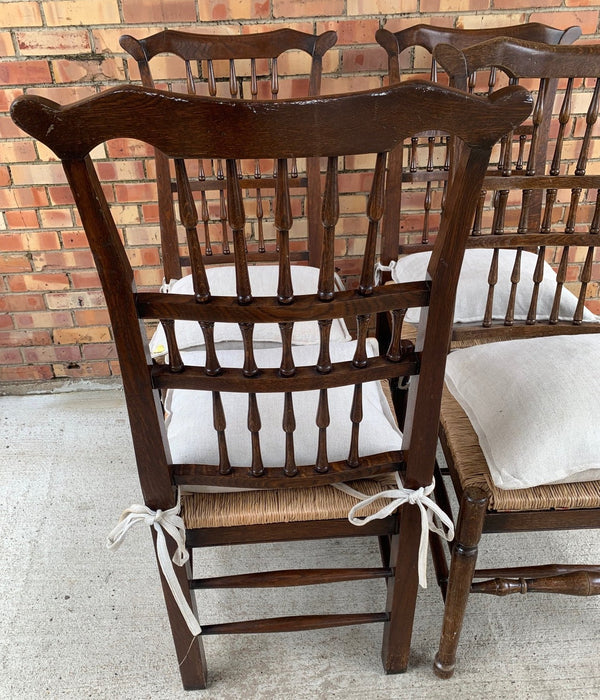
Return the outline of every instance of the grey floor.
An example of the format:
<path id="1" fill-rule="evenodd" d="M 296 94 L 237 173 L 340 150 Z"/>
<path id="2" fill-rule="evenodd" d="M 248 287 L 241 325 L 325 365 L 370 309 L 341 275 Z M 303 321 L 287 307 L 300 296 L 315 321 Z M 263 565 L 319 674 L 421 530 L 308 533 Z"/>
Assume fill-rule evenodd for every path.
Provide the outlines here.
<path id="1" fill-rule="evenodd" d="M 430 587 L 420 593 L 410 669 L 405 675 L 385 676 L 379 656 L 381 629 L 378 625 L 296 634 L 208 638 L 206 645 L 211 685 L 208 690 L 186 694 L 181 688 L 148 532 L 134 529 L 118 552 L 108 552 L 104 540 L 123 508 L 140 500 L 122 394 L 117 388 L 101 391 L 0 397 L 0 476 L 0 698 L 255 698 L 283 699 L 322 698 L 589 698 L 600 698 L 600 599 L 544 596 L 471 597 L 463 632 L 457 673 L 451 681 L 439 681 L 430 672 L 443 610 L 430 566 Z M 286 596 L 293 611 L 316 611 L 322 602 L 331 611 L 382 609 L 382 582 L 294 589 L 285 593 L 214 592 L 199 601 L 202 622 L 215 621 L 217 608 L 231 619 L 277 613 L 277 599 Z M 600 560 L 600 543 L 596 532 L 485 537 L 480 563 L 534 560 L 567 562 Z M 281 545 L 267 547 L 212 550 L 201 562 L 205 572 L 255 568 L 267 559 L 273 568 L 288 566 L 288 557 Z M 377 561 L 377 551 L 346 543 L 325 541 L 317 546 L 298 544 L 292 549 L 308 565 L 332 565 L 350 559 L 364 565 Z"/>

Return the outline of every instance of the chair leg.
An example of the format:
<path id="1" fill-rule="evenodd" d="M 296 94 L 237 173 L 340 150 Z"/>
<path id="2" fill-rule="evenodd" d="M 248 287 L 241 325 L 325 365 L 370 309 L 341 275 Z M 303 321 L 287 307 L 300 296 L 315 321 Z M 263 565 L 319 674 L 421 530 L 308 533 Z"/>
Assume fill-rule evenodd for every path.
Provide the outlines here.
<path id="1" fill-rule="evenodd" d="M 401 509 L 399 516 L 400 520 L 399 533 L 392 538 L 391 555 L 391 567 L 395 574 L 388 580 L 387 610 L 389 614 L 389 621 L 385 623 L 382 650 L 382 661 L 386 673 L 401 673 L 407 671 L 418 586 L 418 554 L 421 526 L 420 514 L 418 508 L 409 506 Z"/>
<path id="2" fill-rule="evenodd" d="M 446 595 L 444 617 L 439 649 L 434 662 L 434 673 L 441 678 L 450 678 L 454 672 L 457 648 L 478 553 L 478 544 L 481 537 L 488 499 L 482 490 L 474 488 L 464 492 L 461 502 L 455 541 L 452 551 L 450 571 Z"/>
<path id="3" fill-rule="evenodd" d="M 183 687 L 187 690 L 203 689 L 207 687 L 207 671 L 203 643 L 200 637 L 194 639 L 191 634 L 167 583 L 162 574 L 157 556 L 157 564 L 159 568 L 160 578 L 178 661 Z M 189 584 L 190 571 L 188 563 L 185 567 L 174 566 L 175 573 L 182 590 L 195 615 L 197 615 L 195 600 L 190 591 Z M 174 556 L 175 544 L 169 538 L 167 542 L 170 557 Z M 153 539 L 156 553 L 156 533 L 152 530 Z"/>

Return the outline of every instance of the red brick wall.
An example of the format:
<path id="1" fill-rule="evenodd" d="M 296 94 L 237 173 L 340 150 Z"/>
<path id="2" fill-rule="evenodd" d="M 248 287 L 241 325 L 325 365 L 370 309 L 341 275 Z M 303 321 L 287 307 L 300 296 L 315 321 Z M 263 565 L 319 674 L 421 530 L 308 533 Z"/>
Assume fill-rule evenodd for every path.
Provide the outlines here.
<path id="1" fill-rule="evenodd" d="M 376 29 L 384 25 L 394 31 L 419 21 L 469 28 L 539 21 L 563 28 L 576 24 L 583 28 L 583 41 L 594 41 L 599 19 L 600 0 L 539 0 L 535 8 L 525 8 L 520 0 L 401 0 L 185 0 L 2 0 L 0 18 L 0 382 L 32 381 L 66 377 L 106 377 L 119 372 L 98 279 L 60 166 L 48 149 L 28 138 L 12 123 L 7 111 L 13 99 L 23 93 L 38 94 L 60 102 L 72 102 L 119 82 L 138 79 L 137 69 L 119 47 L 118 38 L 123 32 L 142 37 L 166 27 L 211 32 L 243 33 L 286 26 L 309 32 L 336 29 L 339 42 L 325 59 L 323 93 L 375 87 L 384 84 L 386 53 L 373 42 Z M 119 203 L 119 220 L 133 224 L 128 242 L 139 286 L 156 285 L 161 279 L 156 241 L 157 229 L 155 208 L 145 206 L 148 194 L 138 162 L 124 160 L 104 172 L 109 200 Z M 108 153 L 127 156 L 132 145 L 113 142 Z"/>

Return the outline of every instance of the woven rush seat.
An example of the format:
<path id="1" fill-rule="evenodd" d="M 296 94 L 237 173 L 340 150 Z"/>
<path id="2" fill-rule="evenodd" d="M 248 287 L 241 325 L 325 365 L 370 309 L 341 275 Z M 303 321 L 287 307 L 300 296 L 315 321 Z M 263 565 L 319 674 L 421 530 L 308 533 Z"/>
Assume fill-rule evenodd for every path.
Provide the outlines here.
<path id="1" fill-rule="evenodd" d="M 296 489 L 258 490 L 233 493 L 194 493 L 182 496 L 182 516 L 188 529 L 251 525 L 265 523 L 298 522 L 316 520 L 327 520 L 347 518 L 349 510 L 358 502 L 349 495 L 330 486 L 322 486 L 312 488 Z M 394 486 L 395 482 L 388 477 L 384 480 L 363 480 L 347 483 L 369 497 Z M 376 513 L 381 507 L 381 503 L 377 502 L 364 508 L 360 516 L 367 516 Z"/>
<path id="2" fill-rule="evenodd" d="M 593 508 L 600 507 L 600 481 L 545 485 L 522 489 L 499 489 L 493 482 L 476 433 L 465 412 L 446 387 L 444 388 L 441 413 L 441 435 L 446 454 L 451 454 L 455 471 L 459 479 L 463 491 L 470 486 L 482 489 L 489 498 L 489 509 L 499 511 Z"/>

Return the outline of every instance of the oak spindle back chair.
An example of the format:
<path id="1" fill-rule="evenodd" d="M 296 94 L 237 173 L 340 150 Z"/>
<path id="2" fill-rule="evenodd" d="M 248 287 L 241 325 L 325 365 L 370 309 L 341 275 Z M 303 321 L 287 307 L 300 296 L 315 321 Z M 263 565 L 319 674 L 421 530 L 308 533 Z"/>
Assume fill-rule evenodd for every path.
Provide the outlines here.
<path id="1" fill-rule="evenodd" d="M 449 138 L 430 133 L 413 137 L 410 142 L 389 156 L 389 177 L 399 183 L 387 203 L 385 222 L 385 240 L 389 241 L 390 248 L 383 251 L 382 260 L 385 265 L 402 254 L 427 250 L 435 236 L 439 222 L 439 214 L 443 206 L 451 159 Z M 446 83 L 448 79 L 439 66 L 433 55 L 435 47 L 444 43 L 460 50 L 491 39 L 512 38 L 550 44 L 571 44 L 581 36 L 581 28 L 574 26 L 563 31 L 540 23 L 525 24 L 472 30 L 440 27 L 418 24 L 393 33 L 382 27 L 376 32 L 376 40 L 385 50 L 388 56 L 389 84 L 395 84 L 408 77 L 419 77 L 423 73 L 429 74 L 430 81 Z M 490 92 L 495 88 L 496 75 L 493 69 L 485 76 Z M 473 91 L 475 76 L 471 74 L 468 89 Z M 428 67 L 422 61 L 429 58 L 425 53 L 431 54 Z M 551 102 L 553 97 L 548 90 L 547 99 Z M 516 139 L 520 133 L 522 128 L 517 130 Z M 394 239 L 394 230 L 398 235 Z"/>
<path id="2" fill-rule="evenodd" d="M 243 35 L 212 35 L 166 30 L 142 39 L 123 34 L 119 43 L 137 62 L 142 84 L 147 87 L 168 87 L 175 92 L 257 100 L 316 95 L 320 93 L 323 55 L 338 41 L 334 31 L 313 35 L 286 28 L 262 33 Z M 200 213 L 204 237 L 205 254 L 214 256 L 214 263 L 231 262 L 230 232 L 226 207 L 224 166 L 221 160 L 197 163 L 190 187 L 201 195 Z M 275 261 L 277 257 L 276 242 L 265 236 L 265 213 L 268 219 L 269 200 L 263 196 L 273 190 L 276 177 L 276 164 L 255 161 L 237 165 L 242 188 L 252 188 L 255 193 L 256 230 L 249 251 L 250 259 Z M 182 266 L 190 264 L 187 256 L 180 258 L 173 196 L 177 191 L 177 181 L 169 169 L 168 160 L 156 151 L 156 175 L 159 192 L 159 213 L 166 282 L 182 277 Z M 311 256 L 309 264 L 316 265 L 319 258 L 319 200 L 320 172 L 318 160 L 306 160 L 304 173 L 298 171 L 298 165 L 294 160 L 291 170 L 291 181 L 305 197 L 304 206 L 311 244 L 299 257 Z M 298 53 L 307 55 L 307 78 L 281 79 L 279 66 L 287 51 L 291 57 Z M 152 67 L 157 62 L 157 67 L 158 77 L 153 76 Z M 217 193 L 218 201 L 211 200 L 211 193 Z M 164 66 L 160 61 L 168 58 L 172 61 Z M 177 66 L 173 59 L 180 59 L 181 65 Z M 177 67 L 180 71 L 179 79 L 175 78 Z"/>
<path id="3" fill-rule="evenodd" d="M 458 291 L 452 340 L 457 350 L 450 354 L 441 414 L 440 437 L 460 507 L 449 572 L 439 542 L 434 548 L 437 573 L 446 601 L 444 624 L 435 670 L 442 678 L 453 675 L 458 641 L 469 592 L 499 595 L 533 592 L 591 595 L 600 593 L 600 566 L 573 564 L 474 569 L 481 533 L 592 528 L 600 527 L 600 440 L 596 422 L 600 381 L 600 322 L 587 306 L 600 310 L 600 304 L 592 298 L 600 280 L 597 262 L 600 239 L 600 164 L 595 161 L 600 101 L 600 46 L 551 47 L 527 42 L 493 40 L 461 51 L 440 45 L 434 55 L 458 87 L 465 88 L 473 72 L 492 67 L 512 84 L 521 82 L 533 91 L 532 131 L 520 145 L 508 137 L 502 151 L 503 172 L 486 177 L 484 197 L 469 240 L 461 275 L 469 265 L 469 278 Z M 532 219 L 528 212 L 536 192 L 542 205 L 542 220 Z M 439 478 L 436 498 L 449 511 L 449 500 Z M 559 85 L 552 104 L 544 98 L 550 83 Z M 547 144 L 537 137 L 544 120 L 549 124 Z"/>
<path id="4" fill-rule="evenodd" d="M 111 537 L 116 544 L 135 519 L 151 524 L 183 683 L 186 688 L 205 687 L 207 679 L 201 639 L 212 634 L 287 631 L 384 622 L 383 663 L 387 672 L 406 670 L 418 580 L 417 565 L 422 524 L 419 507 L 398 508 L 409 496 L 420 503 L 432 480 L 445 356 L 462 253 L 494 142 L 526 117 L 532 105 L 527 91 L 514 87 L 487 100 L 421 82 L 371 92 L 273 103 L 184 96 L 133 86 L 116 88 L 65 108 L 39 97 L 21 97 L 12 106 L 15 123 L 50 147 L 61 159 L 79 209 L 105 293 L 121 367 L 137 463 L 145 506 L 133 506 Z M 173 159 L 192 267 L 192 294 L 136 292 L 130 264 L 89 155 L 93 147 L 110 138 L 137 138 Z M 384 207 L 386 154 L 421 128 L 445 130 L 462 141 L 430 272 L 417 283 L 377 286 L 374 278 L 380 223 Z M 195 588 L 298 585 L 383 577 L 387 585 L 387 601 L 381 612 L 314 615 L 200 625 L 192 612 Z M 368 535 L 381 538 L 383 567 L 281 571 L 196 579 L 184 566 L 187 550 L 214 545 Z M 207 256 L 199 244 L 196 207 L 185 170 L 186 160 L 223 159 L 229 224 L 232 228 L 235 283 L 227 296 L 213 294 Z M 237 172 L 238 159 L 277 159 L 275 218 L 279 236 L 278 275 L 267 297 L 254 293 L 255 269 L 248 261 L 243 190 Z M 290 161 L 304 156 L 328 160 L 322 204 L 320 272 L 312 293 L 297 293 L 290 261 L 290 234 L 294 221 L 290 205 Z M 367 233 L 360 280 L 355 290 L 336 291 L 334 281 L 338 211 L 338 158 L 373 153 L 372 186 L 362 219 Z M 412 387 L 408 426 L 402 438 L 381 395 L 380 380 L 419 373 Z M 347 481 L 363 494 L 376 495 L 385 490 L 392 501 L 390 512 L 358 527 L 348 520 L 349 509 L 357 503 L 373 515 L 377 508 L 348 493 Z M 170 353 L 164 365 L 151 363 L 142 320 L 159 319 L 165 328 Z M 199 324 L 205 344 L 199 350 L 179 349 L 173 323 L 182 319 Z M 389 312 L 394 320 L 390 344 L 380 348 L 366 337 L 371 316 Z M 402 339 L 402 309 L 426 306 L 416 346 Z M 240 326 L 242 350 L 220 350 L 214 339 L 218 325 Z M 332 324 L 346 316 L 356 317 L 358 341 L 333 343 Z M 302 320 L 317 327 L 317 342 L 303 348 L 292 345 L 292 331 Z M 273 349 L 255 348 L 253 335 L 274 324 L 281 341 Z M 166 390 L 166 420 L 158 390 Z M 183 491 L 179 521 L 176 490 Z M 390 493 L 389 477 L 398 479 Z M 179 566 L 172 567 L 166 548 Z M 185 545 L 179 538 L 185 524 Z"/>

